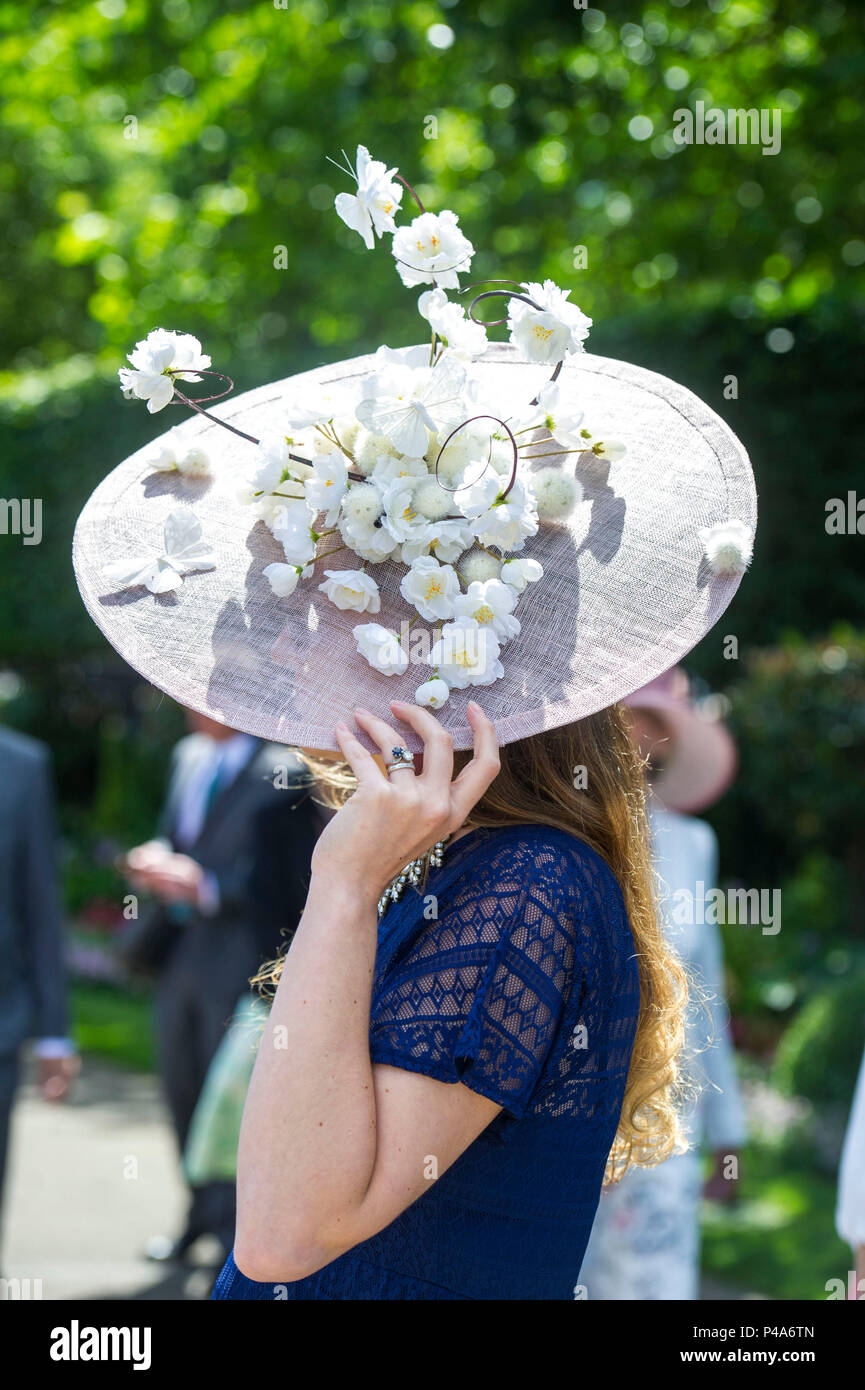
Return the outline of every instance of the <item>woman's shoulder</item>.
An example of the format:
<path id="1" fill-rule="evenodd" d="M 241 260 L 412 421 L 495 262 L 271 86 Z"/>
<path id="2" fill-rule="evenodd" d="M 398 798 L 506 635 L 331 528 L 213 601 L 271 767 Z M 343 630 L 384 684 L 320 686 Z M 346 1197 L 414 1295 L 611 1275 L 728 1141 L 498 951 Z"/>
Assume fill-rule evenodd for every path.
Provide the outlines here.
<path id="1" fill-rule="evenodd" d="M 461 858 L 474 874 L 482 864 L 491 876 L 520 882 L 525 885 L 541 883 L 564 890 L 570 895 L 607 900 L 620 904 L 622 899 L 620 887 L 610 867 L 599 853 L 581 838 L 558 827 L 537 822 L 497 827 L 478 827 L 456 843 L 454 849 L 462 851 Z"/>

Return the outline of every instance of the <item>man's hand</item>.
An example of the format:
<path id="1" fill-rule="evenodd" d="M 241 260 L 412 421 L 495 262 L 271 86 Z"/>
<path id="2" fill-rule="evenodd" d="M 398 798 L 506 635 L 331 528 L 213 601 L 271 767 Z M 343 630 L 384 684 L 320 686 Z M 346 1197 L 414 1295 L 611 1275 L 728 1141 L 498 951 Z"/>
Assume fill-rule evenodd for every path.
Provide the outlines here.
<path id="1" fill-rule="evenodd" d="M 53 1102 L 63 1101 L 67 1099 L 72 1082 L 80 1070 L 80 1059 L 75 1055 L 55 1057 L 41 1057 L 36 1059 L 38 1083 L 43 1100 Z"/>
<path id="2" fill-rule="evenodd" d="M 186 855 L 175 853 L 161 841 L 150 841 L 131 850 L 125 859 L 124 870 L 131 885 L 137 892 L 149 894 L 166 903 L 184 903 L 198 905 L 205 872 L 195 860 Z"/>

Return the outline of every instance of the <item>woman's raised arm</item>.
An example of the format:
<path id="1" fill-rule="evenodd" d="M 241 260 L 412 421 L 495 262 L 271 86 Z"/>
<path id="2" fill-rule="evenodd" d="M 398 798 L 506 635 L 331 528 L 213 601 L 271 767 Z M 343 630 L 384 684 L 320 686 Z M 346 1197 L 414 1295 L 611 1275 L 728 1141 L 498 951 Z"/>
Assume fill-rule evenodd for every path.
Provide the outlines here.
<path id="1" fill-rule="evenodd" d="M 337 726 L 338 741 L 359 782 L 356 792 L 328 825 L 315 847 L 309 896 L 289 952 L 262 1041 L 244 1113 L 239 1145 L 236 1264 L 248 1277 L 261 1282 L 287 1282 L 303 1278 L 384 1227 L 429 1186 L 428 1155 L 434 1154 L 439 1176 L 494 1118 L 500 1106 L 467 1088 L 370 1061 L 369 1040 L 371 990 L 377 945 L 377 902 L 383 889 L 405 864 L 460 827 L 499 769 L 494 727 L 475 703 L 467 707 L 474 735 L 474 757 L 454 781 L 452 740 L 428 711 L 395 702 L 394 715 L 412 726 L 425 742 L 422 774 L 400 769 L 387 778 L 346 724 Z M 383 721 L 359 709 L 356 721 L 388 758 L 400 736 Z"/>

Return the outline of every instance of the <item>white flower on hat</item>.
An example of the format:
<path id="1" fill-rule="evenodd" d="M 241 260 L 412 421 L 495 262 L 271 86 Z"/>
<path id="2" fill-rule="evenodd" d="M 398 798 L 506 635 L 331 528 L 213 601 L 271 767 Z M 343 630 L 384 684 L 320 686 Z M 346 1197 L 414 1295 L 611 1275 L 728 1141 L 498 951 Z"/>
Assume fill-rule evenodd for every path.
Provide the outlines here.
<path id="1" fill-rule="evenodd" d="M 435 709 L 440 707 L 448 700 L 450 691 L 446 682 L 438 677 L 432 677 L 420 685 L 415 693 L 415 702 L 419 705 Z"/>
<path id="2" fill-rule="evenodd" d="M 627 452 L 627 446 L 621 441 L 613 439 L 599 441 L 588 446 L 590 450 L 596 457 L 614 462 L 624 457 Z"/>
<path id="3" fill-rule="evenodd" d="M 361 570 L 325 570 L 326 580 L 318 586 L 336 607 L 342 610 L 377 613 L 380 609 L 380 598 L 378 585 L 372 577 Z"/>
<path id="4" fill-rule="evenodd" d="M 187 444 L 179 430 L 172 429 L 154 443 L 145 460 L 146 464 L 155 471 L 177 471 L 186 476 L 193 477 L 202 477 L 210 474 L 210 460 L 205 450 L 199 446 Z"/>
<path id="5" fill-rule="evenodd" d="M 301 567 L 284 563 L 274 562 L 264 568 L 263 573 L 267 579 L 274 594 L 280 597 L 287 597 L 292 595 L 302 574 Z"/>
<path id="6" fill-rule="evenodd" d="M 312 528 L 312 524 L 315 519 L 315 511 L 305 498 L 289 499 L 275 498 L 279 505 L 270 528 L 275 537 L 279 540 L 293 532 L 303 533 Z"/>
<path id="7" fill-rule="evenodd" d="M 474 534 L 482 545 L 494 546 L 503 552 L 517 552 L 523 549 L 527 538 L 534 536 L 538 530 L 538 516 L 529 489 L 516 483 L 504 501 L 493 505 L 486 513 L 475 519 L 473 526 Z"/>
<path id="8" fill-rule="evenodd" d="M 498 476 L 488 472 L 481 477 L 468 482 L 455 491 L 454 500 L 456 507 L 468 518 L 473 520 L 490 509 L 500 496 L 502 485 Z"/>
<path id="9" fill-rule="evenodd" d="M 591 448 L 587 438 L 583 432 L 585 413 L 566 398 L 558 382 L 547 382 L 538 394 L 538 403 L 543 412 L 543 424 L 558 443 L 567 448 L 579 449 L 583 451 Z"/>
<path id="10" fill-rule="evenodd" d="M 403 191 L 401 185 L 392 180 L 397 168 L 388 170 L 383 161 L 372 160 L 366 147 L 358 145 L 354 173 L 359 191 L 354 195 L 343 192 L 336 196 L 334 206 L 338 215 L 347 226 L 359 233 L 368 249 L 374 248 L 375 235 L 395 232 L 394 213 L 399 209 Z"/>
<path id="11" fill-rule="evenodd" d="M 452 564 L 471 544 L 473 539 L 471 529 L 467 524 L 455 519 L 449 519 L 443 521 L 430 523 L 427 534 L 429 535 L 431 549 L 438 558 Z"/>
<path id="12" fill-rule="evenodd" d="M 751 561 L 753 546 L 752 530 L 744 523 L 736 518 L 699 530 L 699 537 L 703 544 L 706 557 L 714 573 L 719 575 L 734 576 L 744 573 Z"/>
<path id="13" fill-rule="evenodd" d="M 452 565 L 473 542 L 473 536 L 469 525 L 457 518 L 426 523 L 415 532 L 411 540 L 403 543 L 401 549 L 401 558 L 404 564 L 410 564 L 420 556 L 432 553 L 440 560 Z"/>
<path id="14" fill-rule="evenodd" d="M 501 577 L 503 581 L 519 593 L 524 591 L 529 583 L 539 581 L 543 575 L 543 568 L 539 562 L 531 558 L 507 560 L 501 567 Z"/>
<path id="15" fill-rule="evenodd" d="M 339 521 L 339 531 L 344 541 L 360 558 L 372 563 L 378 563 L 390 557 L 398 547 L 398 543 L 386 527 L 358 520 L 352 520 L 344 516 Z"/>
<path id="16" fill-rule="evenodd" d="M 127 358 L 132 368 L 120 368 L 118 374 L 125 396 L 146 400 L 148 412 L 156 413 L 166 407 L 174 397 L 174 377 L 186 381 L 200 381 L 198 371 L 210 367 L 211 358 L 202 352 L 201 343 L 191 335 L 156 328 L 148 334 L 146 339 L 139 341 Z"/>
<path id="17" fill-rule="evenodd" d="M 426 555 L 415 560 L 401 580 L 400 591 L 403 597 L 416 608 L 420 615 L 430 621 L 451 618 L 455 610 L 455 601 L 460 592 L 459 580 L 451 565 L 441 564 L 436 558 Z"/>
<path id="18" fill-rule="evenodd" d="M 313 508 L 304 500 L 284 502 L 270 526 L 272 533 L 282 546 L 288 563 L 305 567 L 314 559 L 318 537 L 311 527 L 315 514 Z"/>
<path id="19" fill-rule="evenodd" d="M 283 436 L 268 433 L 262 436 L 257 447 L 255 464 L 247 479 L 236 492 L 239 501 L 251 503 L 259 499 L 259 495 L 273 493 L 289 470 L 289 452 L 287 442 Z"/>
<path id="20" fill-rule="evenodd" d="M 547 521 L 560 521 L 569 515 L 583 498 L 583 487 L 574 475 L 556 467 L 545 467 L 532 473 L 532 488 L 535 495 L 538 515 L 540 519 Z"/>
<path id="21" fill-rule="evenodd" d="M 464 308 L 450 301 L 442 289 L 437 288 L 423 292 L 417 301 L 420 315 L 427 320 L 436 335 L 446 341 L 448 346 L 458 357 L 472 359 L 479 357 L 487 348 L 486 328 L 468 317 Z"/>
<path id="22" fill-rule="evenodd" d="M 243 502 L 250 500 L 255 503 L 254 510 L 255 518 L 264 522 L 272 532 L 275 525 L 279 523 L 284 504 L 284 500 L 281 496 L 267 495 L 256 497 L 248 497 L 244 494 L 238 498 Z"/>
<path id="23" fill-rule="evenodd" d="M 291 396 L 282 405 L 285 422 L 291 430 L 305 430 L 310 427 L 330 422 L 336 416 L 349 414 L 356 403 L 356 392 L 348 385 L 341 383 L 338 389 L 325 386 L 306 386 L 301 394 Z"/>
<path id="24" fill-rule="evenodd" d="M 523 548 L 526 538 L 537 533 L 538 519 L 534 496 L 528 483 L 518 478 L 505 496 L 502 495 L 502 479 L 496 474 L 488 474 L 481 479 L 458 490 L 454 498 L 458 509 L 471 519 L 473 533 L 483 546 L 494 545 L 502 551 L 517 551 Z"/>
<path id="25" fill-rule="evenodd" d="M 183 573 L 213 569 L 216 565 L 216 554 L 203 539 L 201 522 L 189 508 L 181 508 L 169 513 L 164 523 L 163 538 L 164 550 L 158 555 L 141 555 L 103 565 L 103 573 L 117 588 L 143 586 L 155 594 L 170 592 L 181 586 Z"/>
<path id="26" fill-rule="evenodd" d="M 403 651 L 397 633 L 377 623 L 369 623 L 355 626 L 353 631 L 358 651 L 373 668 L 388 676 L 403 674 L 407 668 L 409 663 L 407 654 Z"/>
<path id="27" fill-rule="evenodd" d="M 382 523 L 396 541 L 401 542 L 412 539 L 426 524 L 426 520 L 415 509 L 413 503 L 415 478 L 396 478 L 386 488 L 383 495 L 383 511 Z"/>
<path id="28" fill-rule="evenodd" d="M 172 471 L 176 469 L 178 456 L 183 449 L 177 429 L 171 429 L 154 442 L 145 458 L 145 463 L 155 471 Z"/>
<path id="29" fill-rule="evenodd" d="M 368 477 L 384 494 L 391 482 L 398 478 L 416 478 L 428 475 L 428 469 L 424 458 L 396 454 L 381 457 Z"/>
<path id="30" fill-rule="evenodd" d="M 520 633 L 520 622 L 512 615 L 517 602 L 517 594 L 513 588 L 499 579 L 495 578 L 485 581 L 471 582 L 466 593 L 458 595 L 454 602 L 454 610 L 457 616 L 472 618 L 481 626 L 490 626 L 502 644 Z"/>
<path id="31" fill-rule="evenodd" d="M 396 230 L 393 238 L 392 249 L 403 284 L 407 287 L 431 282 L 443 289 L 459 287 L 458 273 L 469 269 L 474 250 L 471 243 L 459 229 L 457 216 L 451 211 L 445 210 L 439 214 L 425 212 L 414 219 L 411 223 Z"/>
<path id="32" fill-rule="evenodd" d="M 463 410 L 462 394 L 465 384 L 465 368 L 451 355 L 446 352 L 433 368 L 420 368 L 392 362 L 385 365 L 364 384 L 365 395 L 356 408 L 357 419 L 374 434 L 387 436 L 397 454 L 415 457 L 423 457 L 428 447 L 429 435 L 457 422 Z"/>
<path id="33" fill-rule="evenodd" d="M 325 524 L 332 525 L 336 522 L 341 502 L 348 486 L 348 475 L 345 457 L 338 451 L 334 450 L 323 457 L 315 458 L 313 475 L 305 480 L 304 489 L 306 498 L 316 512 L 325 512 Z"/>
<path id="34" fill-rule="evenodd" d="M 440 677 L 452 688 L 463 689 L 471 685 L 490 685 L 505 674 L 499 659 L 500 645 L 492 627 L 479 625 L 475 619 L 460 617 L 442 627 L 440 637 L 431 650 L 428 663 L 438 670 Z"/>
<path id="35" fill-rule="evenodd" d="M 316 540 L 311 532 L 296 531 L 279 537 L 287 562 L 304 568 L 312 563 L 315 557 L 316 545 Z"/>
<path id="36" fill-rule="evenodd" d="M 593 323 L 577 306 L 568 303 L 570 291 L 564 291 L 551 280 L 545 280 L 543 285 L 533 282 L 523 283 L 522 288 L 540 309 L 535 308 L 515 298 L 508 300 L 508 324 L 512 342 L 521 349 L 531 362 L 557 362 L 573 352 L 583 351 L 583 343 Z"/>
<path id="37" fill-rule="evenodd" d="M 211 470 L 210 459 L 206 451 L 199 446 L 192 446 L 180 454 L 176 462 L 176 468 L 182 475 L 193 478 L 200 478 L 209 476 Z"/>

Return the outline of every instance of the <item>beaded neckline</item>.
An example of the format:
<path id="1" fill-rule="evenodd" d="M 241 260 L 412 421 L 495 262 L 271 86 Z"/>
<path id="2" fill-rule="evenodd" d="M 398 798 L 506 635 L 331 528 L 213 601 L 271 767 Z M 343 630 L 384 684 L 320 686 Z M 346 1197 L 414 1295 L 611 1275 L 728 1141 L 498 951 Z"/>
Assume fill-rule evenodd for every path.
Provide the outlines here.
<path id="1" fill-rule="evenodd" d="M 382 916 L 390 904 L 398 901 L 407 886 L 417 886 L 421 881 L 427 869 L 437 868 L 441 866 L 447 839 L 438 842 L 424 855 L 409 862 L 391 882 L 378 901 L 378 918 Z"/>

